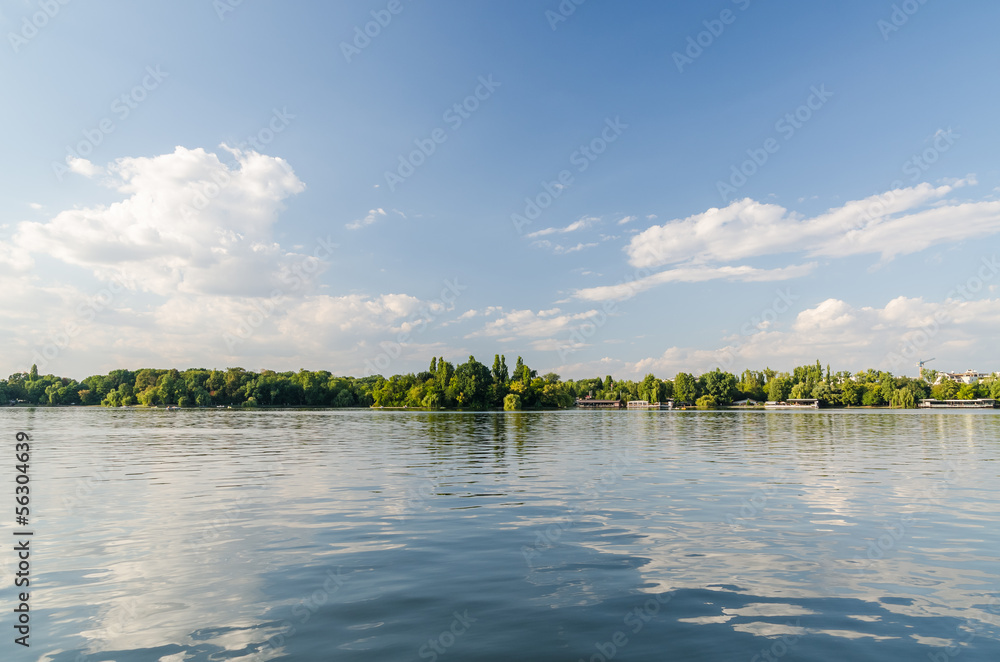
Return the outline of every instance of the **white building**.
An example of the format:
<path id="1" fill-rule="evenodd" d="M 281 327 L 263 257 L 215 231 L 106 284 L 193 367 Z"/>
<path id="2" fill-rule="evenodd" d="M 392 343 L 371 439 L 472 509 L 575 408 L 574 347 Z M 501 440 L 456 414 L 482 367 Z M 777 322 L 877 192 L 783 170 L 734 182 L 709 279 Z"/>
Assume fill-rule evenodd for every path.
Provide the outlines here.
<path id="1" fill-rule="evenodd" d="M 991 373 L 981 373 L 974 370 L 970 369 L 962 373 L 939 372 L 936 379 L 935 384 L 940 384 L 946 379 L 959 383 L 968 384 L 973 384 L 984 378 L 989 377 Z"/>

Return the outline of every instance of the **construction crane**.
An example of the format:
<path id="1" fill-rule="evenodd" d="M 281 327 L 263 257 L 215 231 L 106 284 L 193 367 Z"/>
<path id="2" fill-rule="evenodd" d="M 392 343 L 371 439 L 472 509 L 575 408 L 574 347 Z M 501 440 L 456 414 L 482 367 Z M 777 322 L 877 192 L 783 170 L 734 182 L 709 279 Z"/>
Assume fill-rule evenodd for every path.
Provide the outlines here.
<path id="1" fill-rule="evenodd" d="M 930 359 L 922 360 L 918 361 L 919 375 L 919 376 L 922 380 L 923 377 L 923 370 L 924 364 L 932 361 L 936 359 L 932 358 Z"/>

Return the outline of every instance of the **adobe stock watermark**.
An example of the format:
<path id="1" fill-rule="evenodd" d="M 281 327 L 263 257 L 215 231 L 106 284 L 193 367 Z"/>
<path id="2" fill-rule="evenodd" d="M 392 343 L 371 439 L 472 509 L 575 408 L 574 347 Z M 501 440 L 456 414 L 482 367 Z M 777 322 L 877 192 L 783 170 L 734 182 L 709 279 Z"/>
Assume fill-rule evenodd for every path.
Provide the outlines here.
<path id="1" fill-rule="evenodd" d="M 687 45 L 683 53 L 676 51 L 671 55 L 679 72 L 683 73 L 684 67 L 691 64 L 704 53 L 706 49 L 710 48 L 723 33 L 728 25 L 735 23 L 738 14 L 727 8 L 722 10 L 717 18 L 705 20 L 702 23 L 705 29 L 694 36 L 687 36 Z M 741 11 L 745 11 L 751 4 L 751 0 L 731 0 Z"/>
<path id="2" fill-rule="evenodd" d="M 888 41 L 891 34 L 898 31 L 909 22 L 910 18 L 917 13 L 920 9 L 929 0 L 904 0 L 903 2 L 892 5 L 892 11 L 887 19 L 880 19 L 876 22 L 876 26 L 882 35 L 884 41 Z"/>
<path id="3" fill-rule="evenodd" d="M 745 497 L 741 499 L 738 514 L 731 512 L 727 513 L 724 519 L 731 532 L 736 532 L 740 526 L 746 526 L 743 522 L 755 519 L 765 511 L 768 503 L 777 492 L 780 479 L 789 477 L 787 473 L 783 475 L 777 472 L 773 472 L 766 478 L 767 482 L 765 487 L 756 490 L 749 498 Z"/>
<path id="4" fill-rule="evenodd" d="M 975 620 L 970 617 L 956 627 L 955 631 L 958 643 L 947 646 L 943 650 L 928 654 L 928 658 L 933 662 L 949 662 L 960 654 L 963 650 L 962 645 L 971 643 L 978 636 L 987 636 L 992 641 L 996 641 L 985 632 L 987 626 L 997 627 L 1000 623 L 1000 600 L 995 597 L 991 597 L 986 610 L 987 617 L 982 620 Z"/>
<path id="5" fill-rule="evenodd" d="M 528 567 L 534 567 L 532 561 L 544 551 L 554 548 L 565 531 L 569 530 L 578 523 L 586 511 L 580 503 L 574 503 L 567 515 L 561 520 L 549 525 L 536 533 L 534 543 L 529 546 L 522 546 L 520 551 Z M 599 478 L 584 486 L 580 491 L 580 495 L 590 499 L 597 499 L 605 492 L 613 487 L 630 466 L 631 467 L 638 459 L 627 450 L 616 452 L 609 469 L 603 472 Z"/>
<path id="6" fill-rule="evenodd" d="M 760 147 L 746 149 L 748 158 L 738 165 L 731 165 L 731 175 L 727 181 L 717 180 L 716 186 L 722 200 L 727 203 L 769 160 L 782 146 L 776 137 L 768 137 Z M 817 87 L 811 86 L 809 95 L 803 103 L 777 120 L 774 125 L 774 130 L 787 142 L 824 106 L 834 94 L 827 90 L 824 83 Z"/>
<path id="7" fill-rule="evenodd" d="M 346 582 L 341 573 L 341 566 L 334 569 L 327 569 L 322 584 L 310 593 L 307 597 L 300 600 L 296 606 L 292 608 L 292 616 L 297 622 L 299 626 L 305 625 L 320 608 L 329 603 L 333 597 L 339 592 Z M 279 631 L 268 638 L 261 647 L 246 659 L 256 662 L 262 662 L 273 659 L 278 654 L 290 638 L 299 631 L 295 623 L 291 620 L 286 620 L 281 623 Z"/>
<path id="8" fill-rule="evenodd" d="M 549 24 L 552 31 L 556 30 L 560 24 L 568 20 L 575 12 L 578 7 L 584 4 L 587 0 L 561 0 L 555 11 L 550 9 L 545 11 L 544 15 Z"/>
<path id="9" fill-rule="evenodd" d="M 251 338 L 259 327 L 274 314 L 275 310 L 289 299 L 291 293 L 297 292 L 318 276 L 324 263 L 331 257 L 336 246 L 328 235 L 326 238 L 318 238 L 312 255 L 304 257 L 280 272 L 279 278 L 289 289 L 276 288 L 271 291 L 270 295 L 262 300 L 254 299 L 252 303 L 253 309 L 244 316 L 233 332 L 223 333 L 223 339 L 230 351 Z"/>
<path id="10" fill-rule="evenodd" d="M 15 55 L 44 29 L 61 11 L 63 7 L 69 4 L 72 0 L 38 0 L 37 5 L 39 9 L 29 16 L 23 16 L 19 32 L 8 32 L 8 40 Z"/>
<path id="11" fill-rule="evenodd" d="M 106 614 L 102 619 L 102 623 L 105 623 L 104 627 L 91 634 L 92 639 L 101 639 L 109 641 L 128 633 L 138 617 L 138 609 L 140 602 L 138 598 L 133 596 L 124 601 L 115 602 L 107 608 Z M 74 662 L 89 662 L 92 654 L 80 653 L 74 658 Z"/>
<path id="12" fill-rule="evenodd" d="M 241 490 L 241 496 L 226 508 L 221 514 L 205 524 L 198 536 L 192 539 L 193 544 L 197 546 L 217 540 L 225 529 L 229 527 L 243 515 L 246 506 L 254 501 L 255 491 Z M 256 489 L 262 491 L 273 484 L 276 478 L 281 476 L 286 465 L 280 463 L 269 463 L 267 468 L 270 472 Z"/>
<path id="13" fill-rule="evenodd" d="M 541 182 L 542 191 L 532 197 L 526 197 L 524 210 L 521 214 L 515 213 L 510 216 L 513 225 L 518 234 L 523 234 L 523 227 L 530 225 L 563 194 L 566 189 L 574 184 L 573 170 L 565 169 L 560 171 L 554 180 Z M 578 174 L 587 170 L 608 148 L 612 144 L 618 140 L 629 125 L 621 121 L 620 116 L 613 119 L 606 118 L 599 134 L 585 144 L 581 145 L 569 155 L 569 162 Z"/>
<path id="14" fill-rule="evenodd" d="M 596 652 L 588 658 L 580 657 L 577 662 L 609 662 L 615 659 L 618 655 L 629 643 L 629 635 L 638 635 L 652 619 L 659 615 L 662 608 L 672 600 L 673 591 L 663 592 L 646 599 L 643 603 L 628 611 L 623 619 L 624 628 L 619 628 L 605 641 L 599 641 L 594 644 Z"/>
<path id="15" fill-rule="evenodd" d="M 793 293 L 787 288 L 775 290 L 775 297 L 771 304 L 758 315 L 753 316 L 739 328 L 740 334 L 735 345 L 726 346 L 718 367 L 727 370 L 732 367 L 739 351 L 754 336 L 767 330 L 784 314 L 790 310 L 793 303 L 802 297 Z"/>
<path id="16" fill-rule="evenodd" d="M 135 282 L 123 273 L 113 277 L 105 286 L 92 295 L 88 297 L 75 308 L 75 319 L 66 324 L 61 331 L 49 337 L 44 344 L 34 349 L 31 362 L 38 366 L 39 370 L 46 369 L 50 361 L 55 360 L 88 325 L 96 319 L 99 314 L 110 308 L 113 302 L 125 292 L 135 290 Z"/>
<path id="17" fill-rule="evenodd" d="M 770 647 L 762 649 L 750 658 L 750 662 L 773 662 L 787 655 L 791 650 L 801 639 L 802 635 L 786 635 L 779 636 Z M 790 620 L 785 622 L 786 627 L 801 630 L 801 619 L 797 619 L 793 624 Z"/>
<path id="18" fill-rule="evenodd" d="M 439 127 L 432 130 L 427 138 L 414 138 L 415 149 L 407 154 L 398 155 L 398 165 L 394 171 L 384 171 L 384 178 L 391 192 L 413 175 L 437 150 L 438 146 L 446 142 L 449 136 L 448 130 Z M 446 109 L 442 115 L 442 119 L 448 126 L 452 132 L 456 131 L 480 108 L 482 103 L 489 99 L 502 84 L 493 80 L 493 74 L 484 77 L 478 77 L 479 84 L 470 95 Z"/>
<path id="19" fill-rule="evenodd" d="M 934 165 L 938 162 L 943 154 L 951 149 L 960 135 L 949 129 L 938 129 L 933 135 L 932 145 L 912 155 L 902 163 L 901 168 L 903 174 L 908 175 L 908 181 L 913 184 Z M 869 222 L 881 216 L 896 199 L 897 195 L 896 191 L 901 189 L 907 184 L 901 179 L 896 179 L 891 183 L 888 191 L 877 196 L 864 210 L 860 219 L 861 223 Z"/>
<path id="20" fill-rule="evenodd" d="M 226 20 L 228 14 L 234 12 L 236 8 L 242 5 L 244 0 L 213 0 L 212 6 L 221 22 Z"/>
<path id="21" fill-rule="evenodd" d="M 373 39 L 377 38 L 392 22 L 394 17 L 401 13 L 405 8 L 401 0 L 389 0 L 385 8 L 371 11 L 372 20 L 367 22 L 362 26 L 355 26 L 353 39 L 349 42 L 341 40 L 339 47 L 347 63 L 351 63 L 352 59 L 359 54 L 371 44 Z"/>
<path id="22" fill-rule="evenodd" d="M 119 123 L 125 121 L 148 97 L 151 92 L 157 89 L 170 74 L 161 70 L 160 65 L 145 67 L 145 74 L 137 85 L 114 99 L 110 105 L 110 115 L 99 120 L 96 126 L 82 130 L 83 139 L 72 146 L 66 146 L 66 155 L 62 164 L 55 160 L 51 164 L 57 179 L 61 184 L 65 175 L 71 172 L 74 159 L 84 160 L 92 154 L 96 148 L 102 144 L 106 137 L 115 131 Z"/>
<path id="23" fill-rule="evenodd" d="M 405 322 L 405 328 L 398 333 L 393 341 L 380 341 L 379 346 L 383 351 L 373 359 L 365 359 L 365 376 L 369 377 L 374 375 L 381 374 L 387 370 L 393 361 L 401 355 L 404 346 L 411 342 L 414 336 L 421 334 L 446 311 L 452 310 L 457 299 L 468 286 L 459 284 L 458 277 L 450 280 L 444 280 L 444 286 L 438 298 L 424 305 Z"/>
<path id="24" fill-rule="evenodd" d="M 189 218 L 208 208 L 212 201 L 218 197 L 232 184 L 233 178 L 228 167 L 221 170 L 214 170 L 210 175 L 211 181 L 200 181 L 197 185 L 199 189 L 193 194 L 190 204 L 181 205 L 181 212 Z M 255 134 L 247 137 L 246 141 L 236 144 L 235 151 L 246 152 L 248 143 L 258 154 L 289 126 L 291 122 L 296 116 L 288 112 L 287 107 L 280 109 L 274 108 L 269 122 Z M 292 170 L 289 164 L 283 160 L 279 163 L 286 173 L 291 174 Z M 225 144 L 224 148 L 229 149 Z"/>
<path id="25" fill-rule="evenodd" d="M 967 474 L 968 470 L 972 468 L 969 464 L 961 465 L 949 459 L 944 462 L 945 471 L 942 478 L 928 488 L 916 502 L 920 507 L 913 511 L 902 514 L 891 523 L 884 527 L 885 532 L 874 539 L 868 541 L 864 559 L 856 555 L 853 560 L 861 563 L 856 572 L 862 575 L 872 569 L 876 562 L 884 558 L 888 552 L 896 548 L 920 515 L 928 513 L 932 506 L 942 507 L 944 496 L 957 479 Z"/>
<path id="26" fill-rule="evenodd" d="M 567 357 L 576 351 L 586 346 L 588 340 L 594 337 L 599 329 L 604 327 L 611 316 L 618 312 L 619 301 L 626 300 L 635 295 L 640 289 L 637 284 L 642 280 L 652 275 L 652 271 L 643 267 L 630 274 L 624 279 L 616 283 L 614 287 L 620 288 L 621 296 L 603 301 L 600 309 L 572 328 L 565 339 L 559 342 L 556 349 L 561 361 L 565 361 Z"/>
<path id="27" fill-rule="evenodd" d="M 286 106 L 281 109 L 273 108 L 271 117 L 264 127 L 263 127 L 255 134 L 248 136 L 245 141 L 237 144 L 237 148 L 242 151 L 246 150 L 248 143 L 257 153 L 263 153 L 263 149 L 267 146 L 290 125 L 292 120 L 297 117 L 290 113 Z"/>
<path id="28" fill-rule="evenodd" d="M 436 637 L 430 638 L 417 651 L 419 658 L 436 662 L 439 656 L 443 656 L 456 642 L 478 619 L 471 617 L 466 609 L 461 615 L 458 611 L 452 612 L 453 619 L 451 625 Z"/>
<path id="29" fill-rule="evenodd" d="M 404 502 L 403 511 L 399 519 L 405 520 L 409 516 L 409 512 L 419 507 L 429 507 L 429 500 L 434 494 L 440 485 L 440 481 L 437 477 L 433 477 L 423 472 L 421 476 L 422 480 L 416 487 L 408 490 L 407 497 Z"/>
<path id="30" fill-rule="evenodd" d="M 912 364 L 924 353 L 931 342 L 940 332 L 943 325 L 952 320 L 952 313 L 945 309 L 940 309 L 933 312 L 932 319 L 913 331 L 906 334 L 895 351 L 889 353 L 886 357 L 893 371 Z M 995 254 L 989 258 L 982 257 L 978 269 L 965 282 L 954 287 L 946 294 L 945 301 L 960 304 L 969 301 L 1000 273 L 1000 262 Z"/>

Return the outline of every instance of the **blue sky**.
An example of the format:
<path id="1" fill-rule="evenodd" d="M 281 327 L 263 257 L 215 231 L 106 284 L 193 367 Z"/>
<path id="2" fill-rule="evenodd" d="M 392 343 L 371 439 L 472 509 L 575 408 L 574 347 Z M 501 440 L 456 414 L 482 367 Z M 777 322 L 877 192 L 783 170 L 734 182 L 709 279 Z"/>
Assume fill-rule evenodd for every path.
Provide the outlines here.
<path id="1" fill-rule="evenodd" d="M 916 359 L 935 357 L 937 369 L 1000 369 L 995 339 L 1000 310 L 997 236 L 1000 232 L 997 4 L 986 2 L 628 2 L 277 2 L 189 0 L 152 3 L 0 1 L 3 151 L 0 193 L 0 374 L 38 367 L 77 378 L 119 367 L 310 368 L 355 375 L 420 371 L 434 354 L 459 362 L 471 354 L 488 364 L 497 351 L 566 377 L 758 368 L 786 369 L 818 358 L 840 369 L 878 368 L 916 375 Z"/>

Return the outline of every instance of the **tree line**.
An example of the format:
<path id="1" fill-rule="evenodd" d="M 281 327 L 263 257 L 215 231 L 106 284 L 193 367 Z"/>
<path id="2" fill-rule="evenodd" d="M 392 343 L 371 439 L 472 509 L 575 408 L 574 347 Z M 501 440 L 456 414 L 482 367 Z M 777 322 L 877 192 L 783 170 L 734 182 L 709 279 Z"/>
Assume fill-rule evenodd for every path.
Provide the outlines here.
<path id="1" fill-rule="evenodd" d="M 184 370 L 168 369 L 113 370 L 106 375 L 93 375 L 79 382 L 69 378 L 38 374 L 36 366 L 0 381 L 0 403 L 44 405 L 161 406 L 200 407 L 379 407 L 489 409 L 522 410 L 572 407 L 578 398 L 659 402 L 671 399 L 704 407 L 725 406 L 742 399 L 782 401 L 791 398 L 817 398 L 826 407 L 863 406 L 916 407 L 920 399 L 971 399 L 989 397 L 1000 399 L 1000 378 L 995 374 L 974 384 L 961 384 L 948 380 L 934 386 L 935 371 L 925 371 L 924 378 L 896 377 L 890 373 L 871 369 L 853 374 L 848 371 L 832 373 L 828 364 L 824 370 L 819 361 L 787 372 L 745 370 L 740 376 L 718 369 L 696 376 L 682 371 L 669 380 L 649 374 L 639 381 L 617 380 L 610 376 L 563 381 L 555 372 L 540 376 L 518 357 L 512 370 L 507 367 L 505 356 L 497 354 L 491 368 L 472 357 L 457 366 L 442 357 L 433 357 L 427 369 L 418 373 L 363 377 L 337 376 L 327 371 L 274 372 L 266 369 L 258 373 L 241 368 Z"/>

